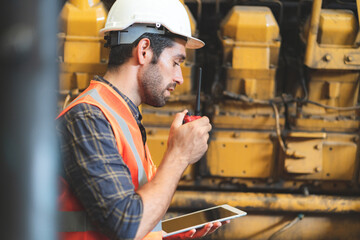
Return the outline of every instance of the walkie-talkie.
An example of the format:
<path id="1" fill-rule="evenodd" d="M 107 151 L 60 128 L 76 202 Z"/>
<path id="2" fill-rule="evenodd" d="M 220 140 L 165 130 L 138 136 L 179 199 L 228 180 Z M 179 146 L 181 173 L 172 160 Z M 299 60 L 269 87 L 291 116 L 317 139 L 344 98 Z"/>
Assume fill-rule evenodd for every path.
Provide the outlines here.
<path id="1" fill-rule="evenodd" d="M 203 68 L 199 67 L 198 72 L 198 82 L 197 91 L 196 100 L 195 111 L 195 115 L 192 116 L 188 114 L 185 115 L 184 119 L 184 123 L 187 123 L 195 120 L 201 118 L 200 113 L 200 95 L 201 89 L 202 73 L 202 69 Z"/>

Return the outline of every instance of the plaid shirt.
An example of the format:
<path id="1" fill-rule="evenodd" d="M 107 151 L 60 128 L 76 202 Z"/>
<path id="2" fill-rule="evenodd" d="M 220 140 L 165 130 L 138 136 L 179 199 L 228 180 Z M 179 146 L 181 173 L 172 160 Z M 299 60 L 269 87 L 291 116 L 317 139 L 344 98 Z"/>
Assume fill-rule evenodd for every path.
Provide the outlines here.
<path id="1" fill-rule="evenodd" d="M 111 126 L 100 109 L 92 105 L 82 103 L 75 106 L 60 118 L 57 121 L 57 131 L 62 141 L 61 147 L 62 155 L 63 174 L 71 188 L 83 205 L 91 219 L 95 222 L 102 231 L 110 237 L 116 239 L 131 239 L 135 237 L 139 225 L 142 217 L 143 208 L 143 204 L 140 196 L 135 193 L 134 187 L 129 170 L 118 151 L 115 138 Z M 111 84 L 103 78 L 96 76 L 95 80 L 107 83 L 121 95 L 130 107 L 132 113 L 138 124 L 142 134 L 144 145 L 146 141 L 146 135 L 145 130 L 141 122 L 142 117 L 138 109 L 134 103 Z"/>

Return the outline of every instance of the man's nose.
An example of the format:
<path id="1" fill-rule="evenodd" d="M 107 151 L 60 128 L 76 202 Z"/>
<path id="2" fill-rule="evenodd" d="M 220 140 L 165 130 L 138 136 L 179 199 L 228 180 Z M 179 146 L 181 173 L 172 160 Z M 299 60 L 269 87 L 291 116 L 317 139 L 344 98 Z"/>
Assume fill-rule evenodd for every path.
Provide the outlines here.
<path id="1" fill-rule="evenodd" d="M 175 73 L 174 80 L 176 83 L 176 84 L 181 85 L 184 81 L 182 73 L 181 67 L 178 67 Z"/>

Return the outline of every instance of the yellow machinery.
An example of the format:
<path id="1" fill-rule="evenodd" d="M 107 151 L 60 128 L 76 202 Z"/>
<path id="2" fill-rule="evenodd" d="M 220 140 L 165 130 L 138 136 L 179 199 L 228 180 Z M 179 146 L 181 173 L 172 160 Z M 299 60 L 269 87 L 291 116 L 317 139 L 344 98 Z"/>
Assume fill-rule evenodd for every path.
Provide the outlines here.
<path id="1" fill-rule="evenodd" d="M 207 162 L 206 166 L 211 176 L 251 178 L 270 178 L 274 170 L 275 145 L 277 141 L 274 141 L 276 121 L 273 108 L 268 99 L 275 98 L 275 74 L 280 46 L 279 28 L 269 8 L 263 7 L 235 6 L 224 19 L 221 24 L 219 33 L 224 50 L 223 61 L 225 71 L 226 85 L 224 94 L 233 98 L 226 99 L 213 106 L 215 108 L 212 120 L 214 129 L 207 156 Z M 249 129 L 262 129 L 263 131 L 254 131 Z M 240 102 L 236 97 L 243 98 Z M 238 156 L 243 156 L 240 160 Z"/>
<path id="2" fill-rule="evenodd" d="M 60 23 L 59 44 L 60 84 L 59 86 L 60 94 L 67 97 L 61 99 L 60 103 L 64 106 L 75 96 L 82 90 L 86 88 L 94 75 L 101 75 L 105 73 L 107 65 L 108 49 L 104 48 L 104 39 L 99 36 L 99 30 L 104 27 L 107 15 L 107 12 L 103 4 L 100 0 L 70 0 L 64 5 L 59 18 Z"/>
<path id="3" fill-rule="evenodd" d="M 181 65 L 185 83 L 178 87 L 165 107 L 161 108 L 142 106 L 143 122 L 147 129 L 148 143 L 153 158 L 158 165 L 166 148 L 169 129 L 175 113 L 186 108 L 192 111 L 195 103 L 196 73 L 197 66 L 203 66 L 202 112 L 211 119 L 213 128 L 209 142 L 209 150 L 199 162 L 186 171 L 172 202 L 169 216 L 225 203 L 232 205 L 248 212 L 248 216 L 237 219 L 211 235 L 210 239 L 360 239 L 360 216 L 359 103 L 360 38 L 358 9 L 360 1 L 306 1 L 274 0 L 262 1 L 202 0 L 192 1 L 185 1 L 192 24 L 193 34 L 198 34 L 207 44 L 204 49 L 187 51 L 187 61 Z M 61 29 L 60 38 L 60 77 L 61 103 L 66 103 L 73 96 L 86 87 L 94 74 L 102 74 L 106 71 L 107 49 L 103 48 L 103 41 L 96 33 L 103 27 L 106 17 L 106 11 L 101 1 L 69 0 L 65 5 L 60 15 Z M 196 13 L 196 21 L 191 13 Z"/>
<path id="4" fill-rule="evenodd" d="M 283 166 L 288 178 L 295 179 L 330 180 L 356 182 L 356 171 L 358 163 L 358 140 L 359 136 L 356 132 L 359 128 L 359 117 L 356 105 L 358 101 L 360 59 L 355 58 L 360 54 L 360 49 L 357 44 L 359 22 L 354 13 L 348 10 L 334 9 L 321 9 L 321 1 L 314 1 L 312 16 L 305 25 L 301 34 L 306 46 L 304 63 L 307 67 L 307 80 L 303 79 L 303 101 L 299 102 L 289 110 L 289 120 L 293 131 L 286 135 L 286 143 L 288 147 L 293 149 L 302 158 L 283 157 Z M 321 185 L 328 182 L 320 182 Z"/>

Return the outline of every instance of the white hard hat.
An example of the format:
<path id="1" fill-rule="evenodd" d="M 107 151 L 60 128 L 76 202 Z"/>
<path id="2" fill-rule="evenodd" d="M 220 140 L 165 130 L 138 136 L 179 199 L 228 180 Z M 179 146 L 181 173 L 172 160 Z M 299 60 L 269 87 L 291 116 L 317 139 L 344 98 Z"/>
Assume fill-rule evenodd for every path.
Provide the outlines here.
<path id="1" fill-rule="evenodd" d="M 119 44 L 131 43 L 134 41 L 144 33 L 149 32 L 163 34 L 166 32 L 160 27 L 165 27 L 170 32 L 187 38 L 186 48 L 195 49 L 201 48 L 205 45 L 204 42 L 191 36 L 191 29 L 189 17 L 182 3 L 178 0 L 117 0 L 110 9 L 106 23 L 104 28 L 100 30 L 100 34 L 103 35 L 107 32 L 116 31 L 122 31 L 119 33 L 125 33 L 121 36 Z M 154 24 L 151 26 L 147 26 L 150 24 Z"/>

